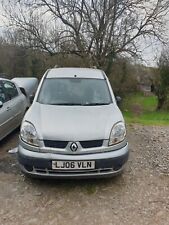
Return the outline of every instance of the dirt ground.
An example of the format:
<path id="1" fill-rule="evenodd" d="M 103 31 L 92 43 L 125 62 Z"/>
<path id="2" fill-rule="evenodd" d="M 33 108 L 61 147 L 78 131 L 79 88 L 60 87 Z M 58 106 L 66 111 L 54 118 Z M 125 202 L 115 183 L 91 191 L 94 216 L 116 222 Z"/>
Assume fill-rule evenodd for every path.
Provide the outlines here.
<path id="1" fill-rule="evenodd" d="M 78 180 L 74 181 L 54 180 L 35 180 L 26 178 L 20 173 L 14 153 L 9 155 L 8 150 L 17 146 L 18 138 L 18 130 L 13 133 L 0 143 L 0 225 L 77 225 L 92 224 L 101 225 L 146 225 L 150 224 L 169 225 L 169 134 L 168 136 L 169 127 L 146 127 L 134 125 L 128 127 L 128 136 L 130 147 L 130 158 L 123 174 L 120 176 L 109 179 L 93 180 Z"/>

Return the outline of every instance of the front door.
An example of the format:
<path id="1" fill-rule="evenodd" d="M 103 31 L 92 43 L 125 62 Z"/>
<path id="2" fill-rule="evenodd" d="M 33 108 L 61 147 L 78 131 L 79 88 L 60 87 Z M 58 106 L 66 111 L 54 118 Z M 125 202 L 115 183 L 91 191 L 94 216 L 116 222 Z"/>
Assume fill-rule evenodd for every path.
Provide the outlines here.
<path id="1" fill-rule="evenodd" d="M 0 140 L 4 137 L 9 133 L 10 133 L 12 124 L 13 116 L 13 114 L 11 108 L 11 101 L 5 93 L 3 83 L 4 82 L 0 81 L 0 100 L 3 104 L 3 105 L 0 109 Z"/>

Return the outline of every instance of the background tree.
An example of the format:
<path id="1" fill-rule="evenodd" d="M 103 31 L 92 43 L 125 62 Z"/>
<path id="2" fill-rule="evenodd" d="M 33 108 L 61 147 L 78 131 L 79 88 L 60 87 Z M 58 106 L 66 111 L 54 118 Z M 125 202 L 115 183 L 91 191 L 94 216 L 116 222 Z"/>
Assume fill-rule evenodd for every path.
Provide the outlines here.
<path id="1" fill-rule="evenodd" d="M 51 57 L 48 53 L 39 49 L 31 48 L 29 48 L 23 44 L 20 44 L 20 34 L 15 31 L 17 30 L 4 30 L 6 31 L 0 33 L 0 53 L 1 51 L 0 58 L 0 76 L 4 75 L 8 78 L 10 78 L 18 76 L 35 76 L 39 78 L 41 78 L 45 71 L 49 68 L 53 68 L 56 64 L 62 66 L 73 66 L 77 67 L 80 66 L 84 67 L 84 63 L 83 60 L 75 55 L 65 55 L 57 54 Z"/>
<path id="2" fill-rule="evenodd" d="M 168 0 L 89 0 L 73 0 L 69 1 L 65 0 L 12 0 L 14 1 L 6 0 L 2 2 L 10 25 L 20 32 L 22 38 L 20 42 L 25 44 L 30 47 L 43 50 L 47 52 L 51 55 L 60 54 L 75 54 L 81 57 L 87 66 L 90 65 L 95 65 L 99 68 L 103 68 L 110 75 L 114 60 L 118 57 L 123 56 L 138 56 L 141 51 L 140 43 L 144 40 L 149 42 L 151 38 L 161 40 L 163 40 L 164 28 L 163 19 L 168 9 L 169 4 Z"/>
<path id="3" fill-rule="evenodd" d="M 109 77 L 111 84 L 116 95 L 120 95 L 121 97 L 125 97 L 127 92 L 127 94 L 132 93 L 138 91 L 138 79 L 137 74 L 138 76 L 137 67 L 134 63 L 133 64 L 129 58 L 117 58 L 115 62 L 113 64 L 112 74 Z"/>
<path id="4" fill-rule="evenodd" d="M 158 63 L 158 68 L 159 66 L 157 77 L 155 81 L 155 94 L 157 95 L 158 101 L 157 110 L 164 109 L 169 109 L 169 49 L 164 49 L 166 50 L 163 50 Z"/>

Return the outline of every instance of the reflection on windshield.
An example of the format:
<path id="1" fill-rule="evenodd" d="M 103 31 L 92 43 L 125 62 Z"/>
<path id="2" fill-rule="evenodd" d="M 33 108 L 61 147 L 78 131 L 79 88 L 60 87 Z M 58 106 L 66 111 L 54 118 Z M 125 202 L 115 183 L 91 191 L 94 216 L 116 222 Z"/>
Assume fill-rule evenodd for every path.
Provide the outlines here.
<path id="1" fill-rule="evenodd" d="M 44 81 L 44 82 L 41 88 L 39 96 L 38 101 L 39 102 L 43 104 L 58 105 L 104 105 L 109 104 L 112 102 L 107 84 L 105 80 L 101 79 L 97 79 L 67 78 L 49 78 Z"/>

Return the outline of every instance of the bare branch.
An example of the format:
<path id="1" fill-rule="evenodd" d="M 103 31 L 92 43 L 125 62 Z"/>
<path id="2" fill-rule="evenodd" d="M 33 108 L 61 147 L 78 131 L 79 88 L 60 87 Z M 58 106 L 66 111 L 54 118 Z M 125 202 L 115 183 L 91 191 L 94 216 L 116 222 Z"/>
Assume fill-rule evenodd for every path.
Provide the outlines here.
<path id="1" fill-rule="evenodd" d="M 13 27 L 22 31 L 25 37 L 24 40 L 32 46 L 38 47 L 52 54 L 58 53 L 63 51 L 80 55 L 82 57 L 87 61 L 105 69 L 109 71 L 116 56 L 123 54 L 130 55 L 134 57 L 140 53 L 140 44 L 141 40 L 148 40 L 154 38 L 164 42 L 164 18 L 169 8 L 169 4 L 168 0 L 121 0 L 123 1 L 115 0 L 73 0 L 69 1 L 65 0 L 31 0 L 28 2 L 25 0 L 16 0 L 12 7 L 11 0 L 4 1 L 4 6 L 8 19 Z"/>

